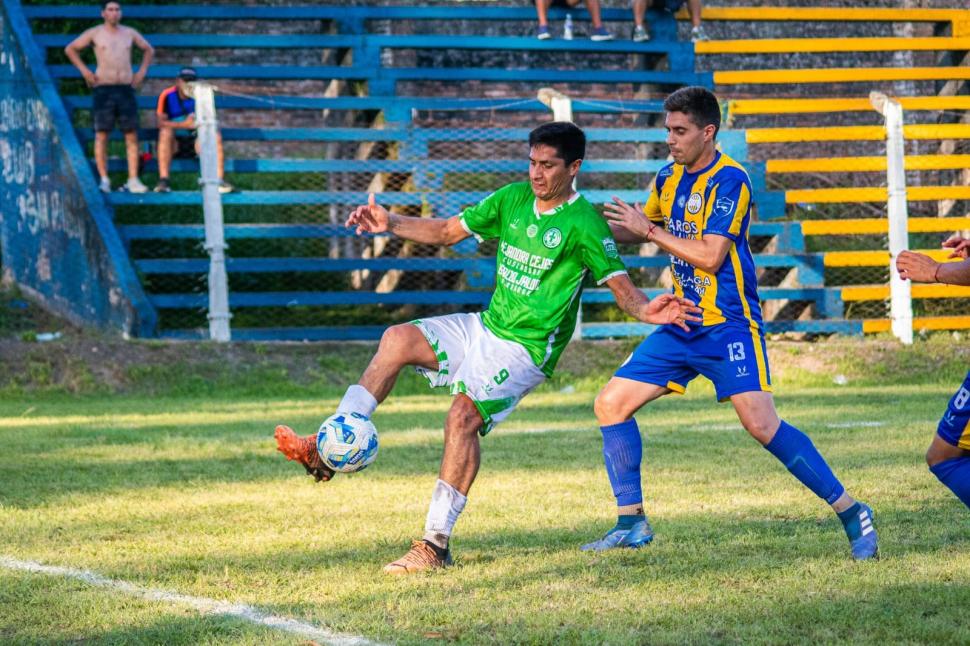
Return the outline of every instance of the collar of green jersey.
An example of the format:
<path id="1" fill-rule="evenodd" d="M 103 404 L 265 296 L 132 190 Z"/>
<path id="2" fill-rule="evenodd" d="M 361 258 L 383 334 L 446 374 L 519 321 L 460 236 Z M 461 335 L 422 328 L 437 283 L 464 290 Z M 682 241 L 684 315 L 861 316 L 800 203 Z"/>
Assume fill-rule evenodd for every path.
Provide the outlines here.
<path id="1" fill-rule="evenodd" d="M 533 204 L 533 211 L 537 219 L 541 219 L 541 217 L 557 214 L 568 206 L 574 203 L 582 195 L 576 190 L 568 200 L 557 206 L 542 212 L 538 211 L 537 198 L 534 199 Z"/>

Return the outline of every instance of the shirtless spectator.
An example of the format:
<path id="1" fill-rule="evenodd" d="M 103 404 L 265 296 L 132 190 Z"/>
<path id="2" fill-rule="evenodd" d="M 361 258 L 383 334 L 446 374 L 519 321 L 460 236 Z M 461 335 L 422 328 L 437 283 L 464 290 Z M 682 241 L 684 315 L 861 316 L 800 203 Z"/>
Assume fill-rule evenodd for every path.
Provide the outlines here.
<path id="1" fill-rule="evenodd" d="M 95 159 L 100 178 L 100 191 L 111 192 L 111 186 L 107 171 L 107 151 L 108 137 L 116 122 L 124 135 L 129 179 L 119 190 L 142 194 L 149 189 L 138 179 L 138 112 L 135 90 L 143 81 L 154 54 L 152 46 L 136 30 L 120 25 L 122 13 L 119 1 L 110 0 L 102 3 L 103 24 L 85 31 L 65 48 L 65 55 L 80 72 L 88 86 L 93 88 L 93 109 L 95 136 Z M 81 51 L 93 45 L 97 63 L 96 71 L 92 73 L 81 59 Z M 133 73 L 131 62 L 132 44 L 143 51 L 142 63 L 137 73 Z"/>

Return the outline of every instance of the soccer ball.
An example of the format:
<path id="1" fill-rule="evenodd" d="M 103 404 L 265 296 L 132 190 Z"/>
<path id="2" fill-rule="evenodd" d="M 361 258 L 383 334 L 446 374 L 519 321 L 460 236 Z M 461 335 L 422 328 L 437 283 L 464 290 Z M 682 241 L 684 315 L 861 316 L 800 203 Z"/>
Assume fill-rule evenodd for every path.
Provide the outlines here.
<path id="1" fill-rule="evenodd" d="M 335 471 L 347 473 L 362 470 L 376 459 L 378 451 L 378 437 L 376 428 L 366 417 L 357 413 L 348 413 L 338 412 L 323 422 L 318 431 L 316 441 L 317 451 L 326 465 Z"/>

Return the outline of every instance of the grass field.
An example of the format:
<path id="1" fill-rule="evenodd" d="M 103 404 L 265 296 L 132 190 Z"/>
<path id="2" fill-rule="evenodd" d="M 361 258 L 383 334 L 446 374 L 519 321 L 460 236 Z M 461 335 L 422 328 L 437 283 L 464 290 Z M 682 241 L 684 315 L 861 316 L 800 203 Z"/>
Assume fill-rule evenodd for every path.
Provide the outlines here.
<path id="1" fill-rule="evenodd" d="M 337 399 L 227 393 L 220 397 L 19 395 L 0 400 L 0 643 L 306 644 L 307 637 L 72 578 L 20 571 L 2 565 L 3 559 L 74 568 L 149 589 L 241 604 L 338 633 L 397 643 L 810 643 L 970 643 L 970 513 L 927 472 L 922 456 L 944 404 L 958 383 L 951 368 L 911 384 L 878 377 L 837 388 L 828 377 L 789 377 L 777 390 L 782 415 L 811 434 L 848 489 L 874 507 L 883 557 L 879 562 L 853 563 L 840 525 L 831 512 L 739 428 L 729 407 L 714 405 L 711 385 L 696 383 L 687 396 L 656 403 L 638 417 L 646 439 L 645 495 L 657 538 L 647 549 L 592 555 L 578 551 L 579 544 L 599 536 L 615 519 L 591 407 L 594 378 L 568 393 L 556 382 L 529 397 L 514 416 L 483 441 L 483 466 L 453 539 L 456 567 L 400 580 L 381 575 L 381 565 L 400 556 L 421 530 L 439 459 L 446 396 L 425 395 L 408 379 L 374 417 L 382 438 L 379 460 L 365 472 L 318 486 L 273 450 L 272 425 L 284 421 L 307 432 L 326 416 Z"/>

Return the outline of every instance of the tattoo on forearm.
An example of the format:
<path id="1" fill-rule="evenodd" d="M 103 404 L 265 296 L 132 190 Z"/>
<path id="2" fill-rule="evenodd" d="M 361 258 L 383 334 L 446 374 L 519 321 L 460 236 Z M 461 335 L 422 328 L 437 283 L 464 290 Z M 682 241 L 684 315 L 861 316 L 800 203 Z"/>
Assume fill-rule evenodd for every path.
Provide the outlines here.
<path id="1" fill-rule="evenodd" d="M 640 292 L 635 290 L 624 293 L 618 304 L 623 311 L 631 316 L 636 317 L 639 312 L 639 308 L 644 302 L 644 298 Z"/>

